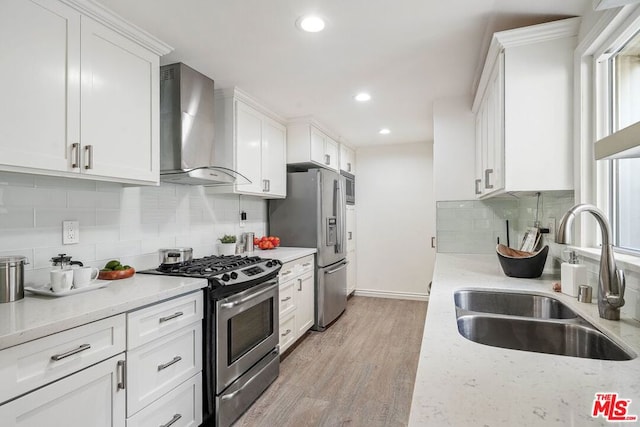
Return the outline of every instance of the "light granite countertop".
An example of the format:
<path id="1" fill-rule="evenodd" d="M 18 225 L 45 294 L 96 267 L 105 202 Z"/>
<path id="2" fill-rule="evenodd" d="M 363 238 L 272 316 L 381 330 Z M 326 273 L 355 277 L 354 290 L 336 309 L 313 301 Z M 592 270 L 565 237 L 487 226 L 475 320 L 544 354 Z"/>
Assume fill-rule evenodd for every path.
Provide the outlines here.
<path id="1" fill-rule="evenodd" d="M 258 256 L 262 258 L 268 258 L 280 260 L 281 262 L 286 263 L 305 256 L 314 254 L 318 251 L 314 248 L 283 247 L 279 247 L 274 249 L 269 250 L 265 250 L 255 249 L 253 255 Z M 249 255 L 245 253 L 244 255 Z"/>
<path id="2" fill-rule="evenodd" d="M 25 298 L 11 303 L 0 304 L 0 350 L 9 347 L 84 324 L 139 308 L 151 304 L 204 288 L 207 284 L 207 280 L 201 279 L 140 274 L 136 274 L 132 278 L 112 281 L 105 287 L 78 294 L 61 297 L 38 296 L 25 292 Z"/>
<path id="3" fill-rule="evenodd" d="M 624 317 L 619 321 L 599 319 L 594 290 L 594 304 L 578 303 L 576 299 L 551 290 L 552 280 L 508 278 L 503 274 L 495 255 L 466 255 L 438 254 L 426 320 L 409 421 L 409 426 L 554 426 L 629 425 L 629 423 L 610 423 L 602 417 L 593 418 L 591 414 L 596 393 L 618 393 L 618 399 L 631 399 L 627 415 L 637 415 L 640 421 L 640 357 L 627 361 L 606 361 L 505 349 L 479 344 L 466 339 L 458 333 L 453 294 L 455 290 L 476 288 L 530 291 L 547 294 L 560 300 L 625 348 L 640 356 L 640 322 Z"/>

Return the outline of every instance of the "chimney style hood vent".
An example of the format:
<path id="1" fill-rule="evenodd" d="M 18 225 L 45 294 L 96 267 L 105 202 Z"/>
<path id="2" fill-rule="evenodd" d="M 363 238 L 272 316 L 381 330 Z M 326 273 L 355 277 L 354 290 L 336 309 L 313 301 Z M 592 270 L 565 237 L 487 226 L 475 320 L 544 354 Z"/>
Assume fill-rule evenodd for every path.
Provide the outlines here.
<path id="1" fill-rule="evenodd" d="M 251 183 L 246 177 L 239 173 L 227 168 L 215 166 L 214 135 L 214 81 L 180 62 L 160 67 L 160 181 L 177 184 L 213 186 Z"/>

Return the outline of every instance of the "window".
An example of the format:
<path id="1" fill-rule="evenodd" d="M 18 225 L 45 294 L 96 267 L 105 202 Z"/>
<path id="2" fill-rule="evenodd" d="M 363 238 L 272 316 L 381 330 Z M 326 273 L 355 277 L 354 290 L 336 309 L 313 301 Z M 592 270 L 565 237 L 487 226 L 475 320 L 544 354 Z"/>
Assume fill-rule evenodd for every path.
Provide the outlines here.
<path id="1" fill-rule="evenodd" d="M 614 245 L 621 249 L 640 252 L 640 157 L 631 159 L 610 160 L 608 189 L 609 195 L 609 216 L 613 230 Z M 640 32 L 637 32 L 614 53 L 609 60 L 609 76 L 610 88 L 609 92 L 610 118 L 609 128 L 612 133 L 640 121 Z"/>

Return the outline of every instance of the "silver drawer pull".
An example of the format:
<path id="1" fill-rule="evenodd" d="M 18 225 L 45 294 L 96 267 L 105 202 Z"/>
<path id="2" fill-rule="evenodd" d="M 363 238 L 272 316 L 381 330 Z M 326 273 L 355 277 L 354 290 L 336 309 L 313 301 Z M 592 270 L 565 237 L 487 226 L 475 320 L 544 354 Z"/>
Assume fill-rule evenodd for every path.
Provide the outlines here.
<path id="1" fill-rule="evenodd" d="M 68 351 L 64 353 L 58 354 L 51 356 L 51 360 L 58 361 L 91 348 L 91 344 L 83 344 L 78 347 L 78 348 Z"/>
<path id="2" fill-rule="evenodd" d="M 284 337 L 290 334 L 293 331 L 290 329 L 288 329 L 284 332 L 286 333 L 281 334 L 282 337 Z"/>
<path id="3" fill-rule="evenodd" d="M 125 389 L 126 387 L 126 361 L 124 360 L 120 360 L 117 362 L 118 374 L 118 379 L 117 388 L 120 389 Z"/>
<path id="4" fill-rule="evenodd" d="M 184 313 L 182 312 L 177 312 L 173 314 L 172 315 L 160 318 L 159 321 L 161 323 L 171 320 L 184 315 Z"/>
<path id="5" fill-rule="evenodd" d="M 180 414 L 175 414 L 170 421 L 165 424 L 158 426 L 161 427 L 169 427 L 175 423 L 180 419 L 182 418 L 182 415 Z"/>
<path id="6" fill-rule="evenodd" d="M 281 271 L 280 276 L 285 276 L 293 273 L 292 272 L 291 270 L 287 270 L 289 271 L 282 272 Z"/>
<path id="7" fill-rule="evenodd" d="M 301 266 L 306 267 L 307 267 L 311 265 L 311 263 L 305 263 Z"/>
<path id="8" fill-rule="evenodd" d="M 283 299 L 281 299 L 281 302 L 285 302 L 291 300 L 291 296 L 289 296 Z"/>
<path id="9" fill-rule="evenodd" d="M 170 361 L 166 363 L 159 365 L 158 366 L 158 371 L 159 371 L 163 370 L 176 363 L 177 363 L 182 360 L 182 357 L 178 356 L 176 356 Z"/>

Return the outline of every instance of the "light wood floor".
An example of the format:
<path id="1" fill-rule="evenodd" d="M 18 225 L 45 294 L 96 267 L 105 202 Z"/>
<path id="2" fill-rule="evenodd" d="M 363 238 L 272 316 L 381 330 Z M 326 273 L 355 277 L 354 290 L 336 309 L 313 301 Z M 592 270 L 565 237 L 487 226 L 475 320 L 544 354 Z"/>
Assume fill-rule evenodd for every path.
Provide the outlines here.
<path id="1" fill-rule="evenodd" d="M 304 427 L 311 426 L 374 426 L 407 426 L 427 304 L 423 302 L 361 297 L 349 298 L 347 310 L 335 323 L 324 332 L 310 332 L 296 348 L 285 357 L 281 364 L 279 377 L 236 423 L 233 427 L 278 426 Z"/>

